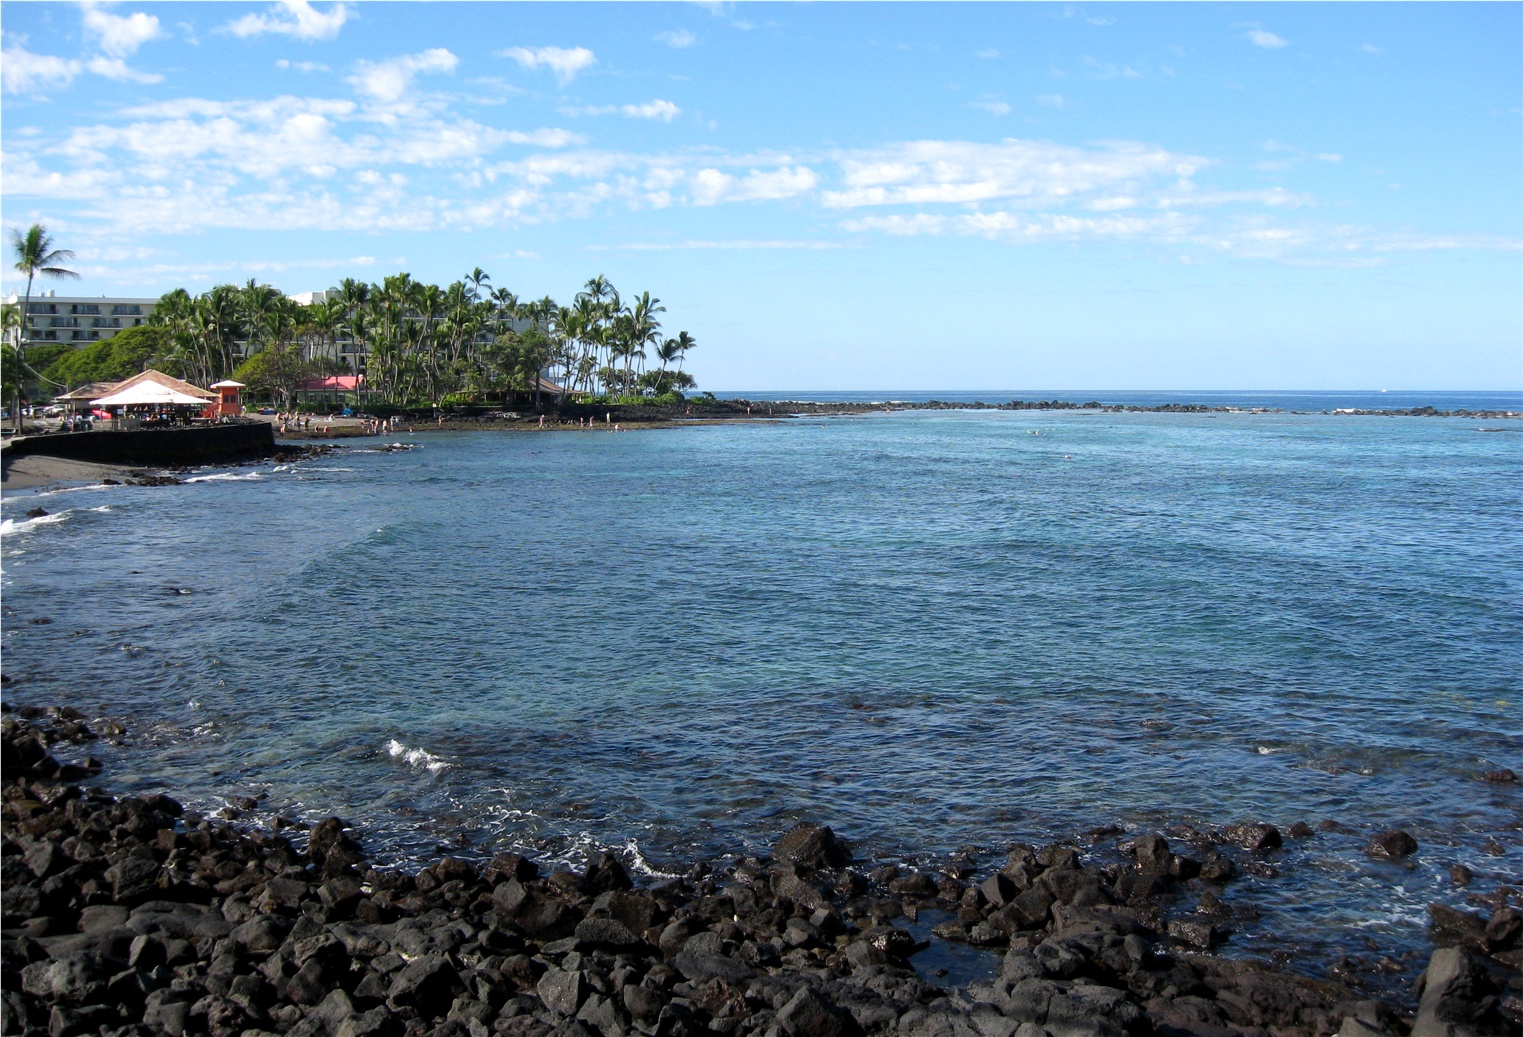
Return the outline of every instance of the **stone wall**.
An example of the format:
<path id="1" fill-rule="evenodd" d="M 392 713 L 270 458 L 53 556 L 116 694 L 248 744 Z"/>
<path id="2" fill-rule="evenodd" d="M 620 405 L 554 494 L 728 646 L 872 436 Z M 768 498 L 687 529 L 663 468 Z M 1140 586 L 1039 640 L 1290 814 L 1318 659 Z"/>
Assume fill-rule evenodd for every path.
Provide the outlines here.
<path id="1" fill-rule="evenodd" d="M 97 463 L 137 465 L 191 465 L 272 456 L 276 450 L 272 426 L 265 422 L 242 422 L 205 427 L 123 431 L 100 430 L 88 432 L 36 435 L 18 438 L 6 444 L 5 451 L 9 457 L 40 455 Z"/>

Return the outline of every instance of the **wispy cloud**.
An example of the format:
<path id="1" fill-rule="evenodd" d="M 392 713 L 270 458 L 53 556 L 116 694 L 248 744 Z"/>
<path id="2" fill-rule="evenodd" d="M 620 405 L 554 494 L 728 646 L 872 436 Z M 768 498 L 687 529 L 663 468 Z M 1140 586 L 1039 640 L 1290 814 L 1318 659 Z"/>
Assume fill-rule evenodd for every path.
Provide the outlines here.
<path id="1" fill-rule="evenodd" d="M 57 87 L 67 87 L 83 68 L 81 61 L 34 53 L 17 44 L 5 48 L 0 61 L 0 83 L 5 93 L 36 94 Z"/>
<path id="2" fill-rule="evenodd" d="M 265 13 L 250 13 L 226 25 L 224 30 L 242 38 L 271 34 L 286 35 L 309 41 L 332 39 L 336 37 L 350 16 L 350 10 L 345 3 L 334 3 L 325 11 L 319 11 L 306 0 L 281 0 Z"/>
<path id="3" fill-rule="evenodd" d="M 123 59 L 100 56 L 96 56 L 85 61 L 85 69 L 94 74 L 116 81 L 149 84 L 161 82 L 164 77 L 160 74 L 139 72 L 128 67 Z"/>
<path id="4" fill-rule="evenodd" d="M 768 171 L 754 170 L 744 177 L 736 177 L 712 167 L 699 170 L 691 182 L 693 205 L 710 206 L 726 202 L 735 202 L 786 199 L 811 191 L 820 180 L 813 170 L 803 166 L 797 166 Z"/>
<path id="5" fill-rule="evenodd" d="M 332 70 L 326 65 L 315 62 L 293 62 L 286 59 L 279 59 L 276 63 L 276 67 L 283 70 L 290 69 L 306 73 L 327 72 Z"/>
<path id="6" fill-rule="evenodd" d="M 665 121 L 670 122 L 681 113 L 681 108 L 672 102 L 657 99 L 640 104 L 609 105 L 595 106 L 567 106 L 560 109 L 563 114 L 574 116 L 596 116 L 618 114 L 630 118 Z"/>
<path id="7" fill-rule="evenodd" d="M 1258 47 L 1269 49 L 1279 49 L 1288 45 L 1288 41 L 1274 33 L 1255 26 L 1244 37 Z"/>
<path id="8" fill-rule="evenodd" d="M 356 71 L 348 80 L 357 90 L 383 103 L 395 102 L 409 89 L 414 78 L 420 74 L 452 73 L 460 61 L 452 52 L 442 48 L 433 48 L 420 53 L 377 61 L 361 61 L 356 64 Z"/>
<path id="9" fill-rule="evenodd" d="M 1059 94 L 1046 94 L 1039 95 L 1036 99 L 1039 104 L 1046 107 L 1060 108 L 1064 106 L 1065 100 L 1063 96 Z"/>
<path id="10" fill-rule="evenodd" d="M 1385 53 L 1385 48 L 1369 43 L 1365 43 L 1360 48 L 1364 53 L 1375 54 L 1380 54 Z"/>
<path id="11" fill-rule="evenodd" d="M 13 38 L 0 57 L 0 85 L 7 94 L 36 94 L 67 87 L 81 74 L 86 72 L 116 81 L 146 84 L 162 82 L 163 75 L 134 70 L 125 63 L 146 43 L 165 35 L 157 17 L 140 12 L 123 15 L 113 14 L 91 1 L 81 5 L 81 35 L 86 47 L 80 58 L 68 58 L 34 53 L 25 49 L 25 38 Z"/>
<path id="12" fill-rule="evenodd" d="M 742 240 L 688 240 L 677 242 L 632 243 L 612 245 L 590 245 L 585 247 L 585 251 L 594 252 L 629 251 L 753 250 L 832 250 L 848 247 L 847 243 L 838 241 L 803 240 Z"/>
<path id="13" fill-rule="evenodd" d="M 596 64 L 597 60 L 593 52 L 583 47 L 569 48 L 549 46 L 532 49 L 521 47 L 515 47 L 497 52 L 498 56 L 510 58 L 527 70 L 536 70 L 542 67 L 552 71 L 562 86 L 568 84 L 579 72 Z"/>
<path id="14" fill-rule="evenodd" d="M 685 29 L 665 31 L 657 34 L 654 38 L 657 42 L 662 42 L 674 49 L 681 49 L 694 46 L 698 41 L 698 37 L 693 33 Z"/>
<path id="15" fill-rule="evenodd" d="M 997 59 L 1001 57 L 1001 52 L 994 48 L 987 48 L 976 51 L 976 58 L 988 60 Z"/>
<path id="16" fill-rule="evenodd" d="M 1009 114 L 1013 108 L 1007 103 L 995 100 L 978 100 L 970 103 L 970 107 L 976 108 L 997 116 L 1004 116 Z"/>
<path id="17" fill-rule="evenodd" d="M 1001 199 L 1020 199 L 1031 205 L 1062 203 L 1075 197 L 1164 177 L 1187 178 L 1210 163 L 1204 158 L 1131 143 L 1116 143 L 1100 148 L 1082 148 L 1041 141 L 1009 139 L 994 144 L 965 141 L 921 141 L 844 153 L 838 158 L 843 173 L 841 189 L 822 192 L 822 203 L 831 208 L 937 203 L 975 203 Z"/>
<path id="18" fill-rule="evenodd" d="M 553 149 L 585 144 L 587 139 L 579 134 L 562 129 L 545 128 L 528 132 L 510 131 L 506 134 L 506 140 L 511 143 Z"/>

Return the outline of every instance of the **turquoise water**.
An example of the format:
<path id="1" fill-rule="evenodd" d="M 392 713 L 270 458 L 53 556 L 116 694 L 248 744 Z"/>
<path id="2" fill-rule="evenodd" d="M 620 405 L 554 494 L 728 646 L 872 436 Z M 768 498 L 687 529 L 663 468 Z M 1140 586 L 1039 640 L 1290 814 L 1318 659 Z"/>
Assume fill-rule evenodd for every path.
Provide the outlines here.
<path id="1" fill-rule="evenodd" d="M 1324 961 L 1340 953 L 1418 955 L 1430 899 L 1464 902 L 1447 869 L 1466 862 L 1484 891 L 1522 871 L 1519 788 L 1478 781 L 1482 770 L 1523 767 L 1523 425 L 1458 420 L 1271 415 L 921 412 L 653 431 L 419 434 L 405 453 L 356 448 L 306 463 L 205 473 L 189 486 L 90 488 L 3 503 L 5 699 L 12 704 L 68 702 L 129 721 L 135 745 L 106 758 L 111 789 L 164 788 L 206 808 L 228 795 L 268 792 L 267 811 L 341 816 L 368 827 L 373 848 L 399 856 L 516 846 L 556 860 L 608 845 L 656 873 L 699 859 L 765 849 L 798 817 L 829 822 L 871 859 L 927 861 L 966 846 L 996 857 L 1010 841 L 1074 836 L 1100 825 L 1334 822 L 1342 828 L 1287 847 L 1276 878 L 1247 878 L 1226 896 L 1263 908 L 1233 946 Z M 1400 825 L 1424 845 L 1413 869 L 1367 861 L 1360 849 L 1372 831 Z"/>

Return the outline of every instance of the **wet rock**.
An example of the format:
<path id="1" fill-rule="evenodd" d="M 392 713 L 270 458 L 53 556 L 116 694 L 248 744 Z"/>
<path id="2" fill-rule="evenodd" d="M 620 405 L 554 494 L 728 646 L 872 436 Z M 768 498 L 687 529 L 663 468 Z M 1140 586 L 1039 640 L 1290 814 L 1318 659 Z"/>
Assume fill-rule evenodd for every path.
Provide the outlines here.
<path id="1" fill-rule="evenodd" d="M 773 849 L 773 856 L 776 860 L 790 863 L 806 869 L 819 870 L 845 867 L 853 859 L 849 847 L 833 833 L 830 827 L 801 822 L 783 836 Z"/>
<path id="2" fill-rule="evenodd" d="M 1223 830 L 1223 837 L 1229 842 L 1246 850 L 1260 852 L 1281 848 L 1283 842 L 1280 832 L 1274 825 L 1265 823 L 1254 823 L 1229 826 Z"/>
<path id="3" fill-rule="evenodd" d="M 1517 782 L 1517 777 L 1514 771 L 1509 768 L 1503 768 L 1501 769 L 1488 771 L 1481 773 L 1482 780 L 1493 783 L 1502 784 L 1509 784 Z"/>
<path id="4" fill-rule="evenodd" d="M 622 862 L 614 854 L 605 851 L 589 862 L 584 878 L 593 891 L 623 891 L 633 888 L 633 882 Z"/>
<path id="5" fill-rule="evenodd" d="M 1418 851 L 1418 841 L 1404 830 L 1389 830 L 1373 836 L 1365 848 L 1366 854 L 1377 859 L 1401 860 Z"/>
<path id="6" fill-rule="evenodd" d="M 1136 858 L 1139 864 L 1145 867 L 1167 868 L 1170 858 L 1170 846 L 1162 835 L 1154 833 L 1137 837 L 1122 845 L 1121 850 Z"/>
<path id="7" fill-rule="evenodd" d="M 1486 921 L 1482 916 L 1435 902 L 1428 905 L 1430 935 L 1434 943 L 1440 947 L 1461 944 L 1474 946 L 1479 944 L 1486 930 Z"/>
<path id="8" fill-rule="evenodd" d="M 1496 910 L 1487 923 L 1483 936 L 1483 946 L 1488 953 L 1516 948 L 1523 944 L 1523 914 L 1511 907 L 1503 907 Z"/>
<path id="9" fill-rule="evenodd" d="M 1197 919 L 1175 919 L 1168 923 L 1167 932 L 1170 938 L 1179 944 L 1203 950 L 1209 950 L 1222 940 L 1220 931 L 1207 920 Z"/>

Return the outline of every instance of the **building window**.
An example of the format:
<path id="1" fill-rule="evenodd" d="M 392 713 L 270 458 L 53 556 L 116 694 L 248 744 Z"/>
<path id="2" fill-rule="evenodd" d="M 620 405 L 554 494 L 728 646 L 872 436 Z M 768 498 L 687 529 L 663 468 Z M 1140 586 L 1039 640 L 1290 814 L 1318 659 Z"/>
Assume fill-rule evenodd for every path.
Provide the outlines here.
<path id="1" fill-rule="evenodd" d="M 119 316 L 126 315 L 130 316 L 135 315 L 141 315 L 141 305 L 127 305 L 119 304 L 112 307 L 112 314 Z"/>
<path id="2" fill-rule="evenodd" d="M 73 304 L 71 308 L 72 313 L 77 315 L 81 314 L 86 315 L 97 315 L 101 312 L 98 304 Z"/>

